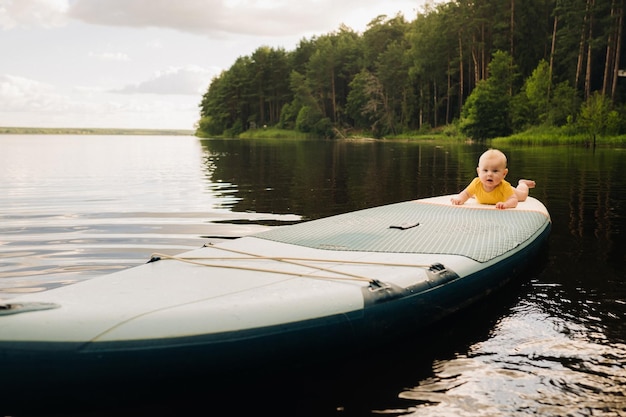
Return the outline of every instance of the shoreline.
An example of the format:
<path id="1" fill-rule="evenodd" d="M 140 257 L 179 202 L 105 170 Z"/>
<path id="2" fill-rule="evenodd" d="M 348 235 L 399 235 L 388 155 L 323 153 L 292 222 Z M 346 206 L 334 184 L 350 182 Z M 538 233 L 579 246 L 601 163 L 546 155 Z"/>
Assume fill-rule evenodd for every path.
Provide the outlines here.
<path id="1" fill-rule="evenodd" d="M 191 129 L 136 129 L 114 128 L 62 128 L 40 127 L 0 127 L 0 135 L 5 134 L 65 134 L 88 135 L 184 135 L 195 136 L 195 131 Z"/>

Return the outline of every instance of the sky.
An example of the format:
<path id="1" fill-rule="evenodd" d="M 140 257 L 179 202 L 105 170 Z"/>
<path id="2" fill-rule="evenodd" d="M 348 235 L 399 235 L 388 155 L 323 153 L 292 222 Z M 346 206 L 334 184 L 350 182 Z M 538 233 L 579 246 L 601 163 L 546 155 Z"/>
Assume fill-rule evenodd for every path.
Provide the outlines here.
<path id="1" fill-rule="evenodd" d="M 250 55 L 262 45 L 294 51 L 300 40 L 335 32 L 343 23 L 361 34 L 373 19 L 380 15 L 394 16 L 400 12 L 409 22 L 433 0 L 0 0 L 0 127 L 126 128 L 131 129 L 193 129 L 199 118 L 199 104 L 213 77 L 230 68 L 238 57 Z"/>

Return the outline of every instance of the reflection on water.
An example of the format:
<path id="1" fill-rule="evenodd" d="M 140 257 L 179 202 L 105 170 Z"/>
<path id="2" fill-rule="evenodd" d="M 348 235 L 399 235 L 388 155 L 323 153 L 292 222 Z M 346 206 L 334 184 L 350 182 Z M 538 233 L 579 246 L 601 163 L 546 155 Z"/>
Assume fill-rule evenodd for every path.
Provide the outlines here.
<path id="1" fill-rule="evenodd" d="M 248 211 L 266 213 L 298 213 L 308 219 L 312 219 L 374 206 L 441 194 L 456 193 L 468 178 L 459 169 L 457 154 L 472 150 L 459 145 L 441 146 L 403 142 L 338 141 L 222 140 L 203 140 L 202 144 L 207 156 L 207 165 L 212 167 L 210 178 L 212 183 L 236 184 L 238 199 L 233 206 L 233 210 L 243 212 Z"/>
<path id="2" fill-rule="evenodd" d="M 198 140 L 193 137 L 166 137 L 7 135 L 0 138 L 0 299 L 24 292 L 35 292 L 120 270 L 146 262 L 152 252 L 177 253 L 197 248 L 210 241 L 240 236 L 267 229 L 256 220 L 292 221 L 300 216 L 257 213 L 236 213 L 231 210 L 238 199 L 235 186 L 208 180 L 214 167 L 205 163 L 206 157 Z M 223 221 L 247 221 L 236 226 Z"/>
<path id="3" fill-rule="evenodd" d="M 605 412 L 616 413 L 626 410 L 626 374 L 622 371 L 626 365 L 626 344 L 608 340 L 600 333 L 591 331 L 580 323 L 569 321 L 540 310 L 536 304 L 523 301 L 513 308 L 510 315 L 501 319 L 488 339 L 474 344 L 467 351 L 450 360 L 434 361 L 433 376 L 422 381 L 416 386 L 401 393 L 400 397 L 418 402 L 413 411 L 415 415 L 427 416 L 537 415 L 601 415 Z"/>
<path id="4" fill-rule="evenodd" d="M 200 140 L 190 137 L 132 137 L 0 136 L 0 298 L 9 298 L 21 292 L 39 291 L 146 262 L 153 252 L 177 253 L 202 246 L 208 241 L 233 238 L 272 227 L 383 204 L 459 191 L 471 180 L 482 145 L 387 142 L 232 140 Z M 536 263 L 520 282 L 472 310 L 416 335 L 414 340 L 338 364 L 327 358 L 328 366 L 290 376 L 288 384 L 254 384 L 239 375 L 233 395 L 215 398 L 210 409 L 234 415 L 254 414 L 335 416 L 388 415 L 443 416 L 543 415 L 602 416 L 626 415 L 626 242 L 626 150 L 528 147 L 502 149 L 509 156 L 509 179 L 534 178 L 538 185 L 530 194 L 546 203 L 554 222 L 545 258 Z M 205 394 L 189 395 L 164 407 L 155 406 L 155 397 L 143 406 L 155 415 L 180 414 L 186 405 L 202 403 Z M 241 397 L 255 399 L 242 407 Z"/>

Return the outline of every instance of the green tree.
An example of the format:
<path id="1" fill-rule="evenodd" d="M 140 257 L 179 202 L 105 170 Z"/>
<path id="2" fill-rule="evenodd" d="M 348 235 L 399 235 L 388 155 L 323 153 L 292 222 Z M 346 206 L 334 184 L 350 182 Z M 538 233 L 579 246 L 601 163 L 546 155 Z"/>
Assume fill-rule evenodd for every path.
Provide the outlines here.
<path id="1" fill-rule="evenodd" d="M 379 61 L 380 56 L 385 52 L 391 43 L 401 41 L 405 36 L 407 28 L 407 23 L 402 15 L 397 15 L 391 19 L 386 15 L 380 15 L 370 21 L 365 32 L 362 35 L 363 41 L 364 67 L 370 71 L 375 73 L 375 66 Z"/>
<path id="2" fill-rule="evenodd" d="M 383 121 L 384 126 L 382 126 L 385 131 L 395 134 L 409 127 L 411 102 L 410 98 L 412 95 L 410 89 L 409 67 L 406 57 L 406 43 L 398 41 L 390 44 L 386 51 L 381 54 L 379 62 L 377 66 L 377 77 L 380 82 L 382 88 L 384 116 Z"/>
<path id="3" fill-rule="evenodd" d="M 472 138 L 480 140 L 509 135 L 511 131 L 510 106 L 511 102 L 511 87 L 514 77 L 514 67 L 510 56 L 507 52 L 497 51 L 494 55 L 489 67 L 490 76 L 485 80 L 481 80 L 468 98 L 463 110 L 460 126 L 462 132 Z"/>
<path id="4" fill-rule="evenodd" d="M 440 13 L 419 14 L 411 26 L 407 36 L 409 47 L 406 54 L 410 61 L 409 75 L 413 86 L 413 100 L 408 103 L 415 102 L 417 110 L 414 127 L 421 128 L 425 126 L 438 126 L 441 120 L 450 121 L 450 109 L 447 105 L 441 118 L 442 103 L 450 104 L 450 96 L 456 83 L 452 79 L 453 74 L 457 74 L 458 62 L 454 62 L 458 46 L 457 31 L 449 25 L 454 24 L 449 18 L 449 8 L 442 8 Z"/>
<path id="5" fill-rule="evenodd" d="M 280 126 L 287 128 L 295 128 L 297 123 L 297 118 L 301 109 L 305 106 L 315 111 L 315 113 L 322 115 L 322 111 L 319 107 L 310 89 L 305 76 L 296 71 L 292 71 L 289 78 L 290 89 L 292 92 L 293 98 L 291 102 L 284 105 L 281 111 L 280 120 Z M 311 130 L 305 130 L 305 132 L 309 132 Z"/>
<path id="6" fill-rule="evenodd" d="M 546 122 L 549 113 L 550 95 L 552 84 L 550 77 L 549 68 L 547 61 L 541 60 L 538 66 L 533 71 L 531 76 L 526 79 L 522 92 L 527 96 L 533 112 L 533 122 L 541 124 Z"/>
<path id="7" fill-rule="evenodd" d="M 574 119 L 580 107 L 580 103 L 581 101 L 575 89 L 566 81 L 556 84 L 553 90 L 548 114 L 547 123 L 554 126 L 562 126 L 567 124 L 569 120 Z"/>
<path id="8" fill-rule="evenodd" d="M 355 125 L 360 128 L 366 128 L 372 133 L 374 137 L 381 137 L 385 132 L 384 120 L 387 114 L 386 105 L 387 107 L 386 99 L 382 85 L 376 76 L 367 70 L 364 70 L 355 77 L 350 85 L 351 89 L 350 93 L 348 97 L 347 108 L 348 113 L 355 121 Z"/>
<path id="9" fill-rule="evenodd" d="M 349 86 L 351 88 L 347 99 L 346 110 L 347 115 L 353 120 L 354 127 L 358 129 L 371 129 L 371 120 L 365 112 L 364 110 L 368 102 L 372 97 L 368 87 L 368 84 L 373 76 L 369 71 L 363 70 L 353 78 Z"/>
<path id="10" fill-rule="evenodd" d="M 349 28 L 342 26 L 339 31 L 319 38 L 316 43 L 316 49 L 311 55 L 306 67 L 306 82 L 313 98 L 316 100 L 318 109 L 336 125 L 344 124 L 345 107 L 349 90 L 349 83 L 360 70 L 359 65 L 362 60 L 360 42 L 357 34 Z"/>
<path id="11" fill-rule="evenodd" d="M 299 132 L 310 133 L 326 138 L 334 137 L 332 123 L 329 118 L 325 117 L 318 109 L 308 106 L 304 106 L 300 108 L 296 121 L 296 128 Z"/>
<path id="12" fill-rule="evenodd" d="M 253 113 L 248 121 L 253 121 L 259 126 L 268 124 L 273 125 L 279 121 L 281 110 L 284 104 L 291 101 L 291 93 L 288 86 L 284 81 L 290 75 L 290 68 L 287 53 L 282 49 L 276 49 L 265 46 L 261 46 L 251 55 L 250 70 L 252 77 L 251 83 L 253 87 L 250 95 L 248 104 L 253 111 Z"/>
<path id="13" fill-rule="evenodd" d="M 372 21 L 364 34 L 364 56 L 372 60 L 366 67 L 371 76 L 367 77 L 367 89 L 372 95 L 372 100 L 368 100 L 365 110 L 370 120 L 370 128 L 377 137 L 389 133 L 396 134 L 408 128 L 412 117 L 412 103 L 413 95 L 409 75 L 409 62 L 407 52 L 409 48 L 407 37 L 409 26 L 403 16 L 399 15 L 389 19 L 383 15 Z"/>
<path id="14" fill-rule="evenodd" d="M 591 142 L 594 147 L 596 146 L 596 142 L 597 136 L 604 133 L 607 128 L 609 120 L 609 116 L 611 111 L 611 104 L 610 100 L 598 92 L 596 91 L 582 104 L 578 120 L 578 124 L 583 131 L 588 135 Z"/>
<path id="15" fill-rule="evenodd" d="M 540 60 L 548 60 L 553 26 L 553 19 L 552 14 L 555 7 L 555 0 L 506 0 L 507 6 L 505 16 L 509 18 L 509 23 L 506 28 L 510 35 L 508 50 L 517 66 L 522 78 L 530 76 Z M 506 45 L 496 46 L 504 49 Z"/>
<path id="16" fill-rule="evenodd" d="M 217 135 L 221 135 L 226 127 L 229 115 L 221 106 L 223 98 L 220 91 L 224 76 L 224 72 L 219 76 L 214 78 L 203 98 L 200 104 L 200 110 L 201 118 L 197 124 L 196 135 L 203 137 L 208 137 Z"/>
<path id="17" fill-rule="evenodd" d="M 549 65 L 546 60 L 541 60 L 531 76 L 527 78 L 519 94 L 514 97 L 511 108 L 512 125 L 514 131 L 520 131 L 536 125 L 561 126 L 574 118 L 579 110 L 580 102 L 574 89 L 570 87 L 568 82 L 563 82 L 554 87 L 550 77 Z"/>
<path id="18" fill-rule="evenodd" d="M 531 76 L 526 79 L 520 93 L 512 100 L 511 114 L 514 130 L 520 130 L 533 125 L 543 124 L 548 120 L 550 99 L 550 93 L 552 88 L 552 84 L 550 78 L 549 65 L 545 60 L 541 60 L 538 66 L 536 67 Z"/>

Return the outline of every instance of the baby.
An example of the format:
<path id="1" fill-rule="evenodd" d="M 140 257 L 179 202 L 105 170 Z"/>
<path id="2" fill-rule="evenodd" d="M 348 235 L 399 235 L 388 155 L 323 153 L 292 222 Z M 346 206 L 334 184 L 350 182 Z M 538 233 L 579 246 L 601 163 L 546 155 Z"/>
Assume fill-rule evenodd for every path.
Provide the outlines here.
<path id="1" fill-rule="evenodd" d="M 506 156 L 501 151 L 494 149 L 489 149 L 481 155 L 477 169 L 478 177 L 473 180 L 460 194 L 451 198 L 452 205 L 461 205 L 467 201 L 470 197 L 475 197 L 478 203 L 485 204 L 494 204 L 497 209 L 515 208 L 519 202 L 527 200 L 529 189 L 535 187 L 535 181 L 522 179 L 519 182 L 516 188 L 513 188 L 510 183 L 504 179 L 508 173 Z"/>

